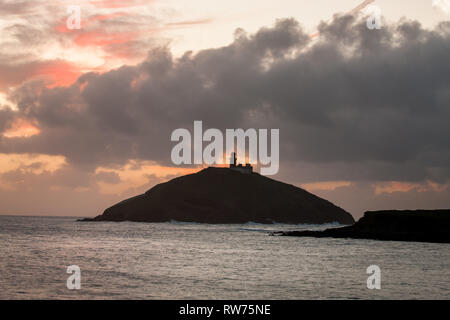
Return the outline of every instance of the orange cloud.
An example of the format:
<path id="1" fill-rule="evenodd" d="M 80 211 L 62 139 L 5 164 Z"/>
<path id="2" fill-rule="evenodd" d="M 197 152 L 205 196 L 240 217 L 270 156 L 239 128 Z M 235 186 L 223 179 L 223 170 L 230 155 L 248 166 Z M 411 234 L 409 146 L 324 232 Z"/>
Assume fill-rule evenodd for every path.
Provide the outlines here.
<path id="1" fill-rule="evenodd" d="M 36 61 L 20 64 L 10 65 L 2 68 L 4 69 L 0 73 L 0 92 L 5 91 L 10 87 L 18 86 L 29 80 L 36 79 L 42 79 L 46 81 L 49 87 L 60 86 L 67 86 L 73 83 L 84 71 L 78 66 L 68 61 L 60 60 L 48 60 L 46 61 Z"/>
<path id="2" fill-rule="evenodd" d="M 136 31 L 131 31 L 119 33 L 110 34 L 100 31 L 92 31 L 90 32 L 85 32 L 77 36 L 74 40 L 75 44 L 79 46 L 85 47 L 90 46 L 103 46 L 128 42 L 136 38 L 140 33 Z"/>
<path id="3" fill-rule="evenodd" d="M 79 67 L 67 61 L 59 60 L 49 61 L 44 62 L 37 67 L 33 72 L 32 76 L 42 78 L 50 82 L 48 86 L 50 87 L 59 86 L 67 86 L 73 83 L 82 73 Z"/>
<path id="4" fill-rule="evenodd" d="M 440 184 L 429 181 L 428 184 L 431 189 L 436 192 L 443 192 L 447 189 L 449 185 L 447 184 Z"/>
<path id="5" fill-rule="evenodd" d="M 374 184 L 375 190 L 375 194 L 389 193 L 390 194 L 396 192 L 411 192 L 409 191 L 426 192 L 431 191 L 438 192 L 442 192 L 447 189 L 448 185 L 444 185 L 428 181 L 421 183 L 414 183 L 406 182 L 393 181 L 389 182 L 385 182 Z"/>
<path id="6" fill-rule="evenodd" d="M 65 33 L 74 32 L 75 30 L 68 29 L 67 26 L 66 21 L 67 23 L 67 19 L 65 16 L 54 28 L 55 31 L 59 33 Z M 81 26 L 85 25 L 84 24 L 84 20 L 81 20 Z"/>
<path id="7" fill-rule="evenodd" d="M 21 154 L 8 154 L 0 153 L 0 174 L 6 172 L 20 169 L 29 171 L 36 174 L 42 173 L 44 171 L 54 172 L 62 167 L 67 164 L 65 157 L 61 156 L 55 156 L 43 154 L 33 154 L 29 153 Z"/>
<path id="8" fill-rule="evenodd" d="M 330 190 L 334 190 L 340 187 L 347 187 L 353 184 L 349 181 L 329 181 L 327 182 L 318 182 L 302 184 L 301 187 L 307 190 L 313 191 L 314 190 L 324 190 L 328 191 Z"/>
<path id="9" fill-rule="evenodd" d="M 121 179 L 114 183 L 109 183 L 102 181 L 98 181 L 97 183 L 100 189 L 103 194 L 122 194 L 128 190 L 136 188 L 136 186 L 141 186 L 145 189 L 149 187 L 149 176 L 153 176 L 158 182 L 163 182 L 175 176 L 179 176 L 197 172 L 203 168 L 183 168 L 177 167 L 161 166 L 149 161 L 130 160 L 127 164 L 119 168 L 114 168 L 98 167 L 96 170 L 96 174 L 105 173 L 115 174 Z"/>
<path id="10" fill-rule="evenodd" d="M 39 134 L 40 132 L 35 123 L 33 123 L 24 119 L 16 119 L 10 126 L 2 135 L 8 138 L 26 138 Z"/>

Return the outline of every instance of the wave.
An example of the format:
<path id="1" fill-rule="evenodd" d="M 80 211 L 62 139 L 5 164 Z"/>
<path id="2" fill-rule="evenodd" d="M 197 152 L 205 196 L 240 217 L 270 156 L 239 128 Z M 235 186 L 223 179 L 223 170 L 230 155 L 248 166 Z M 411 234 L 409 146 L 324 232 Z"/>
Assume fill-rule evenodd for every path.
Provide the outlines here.
<path id="1" fill-rule="evenodd" d="M 230 226 L 234 225 L 255 226 L 285 226 L 296 227 L 300 226 L 307 227 L 315 227 L 334 226 L 338 227 L 343 225 L 338 222 L 334 222 L 321 224 L 311 224 L 301 223 L 297 224 L 287 223 L 276 222 L 268 223 L 262 223 L 254 222 L 250 221 L 245 223 L 230 223 L 216 224 L 196 222 L 181 221 L 175 220 L 171 219 L 173 220 L 171 220 L 167 222 L 160 222 L 162 223 L 166 223 L 184 225 L 223 225 Z"/>

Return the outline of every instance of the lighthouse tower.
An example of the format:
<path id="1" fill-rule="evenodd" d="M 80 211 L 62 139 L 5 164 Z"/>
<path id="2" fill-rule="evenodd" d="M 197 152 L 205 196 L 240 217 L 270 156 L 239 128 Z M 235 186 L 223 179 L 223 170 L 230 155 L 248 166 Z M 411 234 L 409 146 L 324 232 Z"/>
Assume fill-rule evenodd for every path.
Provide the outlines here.
<path id="1" fill-rule="evenodd" d="M 230 168 L 236 167 L 237 165 L 237 160 L 236 153 L 234 152 L 232 152 L 230 158 Z"/>
<path id="2" fill-rule="evenodd" d="M 248 163 L 244 166 L 241 164 L 237 164 L 237 157 L 235 152 L 232 152 L 230 158 L 230 169 L 241 172 L 242 173 L 252 173 L 253 171 L 253 167 Z"/>

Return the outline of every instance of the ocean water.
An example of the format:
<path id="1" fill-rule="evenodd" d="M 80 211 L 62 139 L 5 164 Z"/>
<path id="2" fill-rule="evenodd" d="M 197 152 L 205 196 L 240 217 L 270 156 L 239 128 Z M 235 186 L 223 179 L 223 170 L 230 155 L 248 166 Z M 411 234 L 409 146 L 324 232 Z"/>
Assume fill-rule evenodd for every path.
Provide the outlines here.
<path id="1" fill-rule="evenodd" d="M 286 230 L 319 229 L 327 226 L 245 224 L 241 225 L 216 225 L 181 223 L 75 222 L 76 218 L 0 216 L 0 299 L 7 299 L 450 299 L 450 245 L 425 243 L 340 239 L 323 239 L 268 236 L 269 231 Z M 366 284 L 368 275 L 365 271 L 369 265 L 378 265 L 381 270 L 381 290 L 368 290 Z M 78 265 L 81 271 L 81 289 L 69 290 L 66 285 L 69 265 Z"/>

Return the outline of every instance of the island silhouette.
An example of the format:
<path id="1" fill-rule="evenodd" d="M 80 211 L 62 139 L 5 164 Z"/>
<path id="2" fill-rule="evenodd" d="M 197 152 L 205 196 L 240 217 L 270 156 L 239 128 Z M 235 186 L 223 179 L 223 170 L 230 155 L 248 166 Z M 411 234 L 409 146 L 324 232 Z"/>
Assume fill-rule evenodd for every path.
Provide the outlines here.
<path id="1" fill-rule="evenodd" d="M 354 219 L 350 213 L 328 201 L 308 192 L 301 188 L 272 179 L 255 172 L 250 164 L 239 165 L 234 162 L 229 168 L 209 167 L 195 173 L 175 178 L 169 181 L 155 186 L 143 194 L 127 199 L 108 208 L 100 215 L 94 218 L 83 219 L 83 221 L 124 221 L 147 222 L 167 222 L 172 221 L 220 224 L 235 224 L 251 222 L 266 224 L 277 223 L 300 224 L 319 224 L 336 222 L 342 224 L 354 224 Z"/>
<path id="2" fill-rule="evenodd" d="M 250 164 L 236 164 L 236 154 L 232 153 L 229 168 L 217 167 L 209 167 L 196 173 L 175 178 L 167 182 L 156 185 L 143 194 L 122 201 L 112 206 L 94 218 L 85 218 L 80 221 L 106 221 L 165 222 L 173 221 L 218 224 L 240 224 L 250 222 L 266 224 L 278 223 L 295 224 L 320 224 L 336 222 L 347 226 L 319 231 L 284 231 L 269 233 L 273 235 L 324 238 L 322 237 L 384 240 L 450 243 L 450 210 L 400 210 L 369 211 L 356 223 L 351 214 L 336 205 L 301 188 L 272 179 L 255 172 Z"/>

